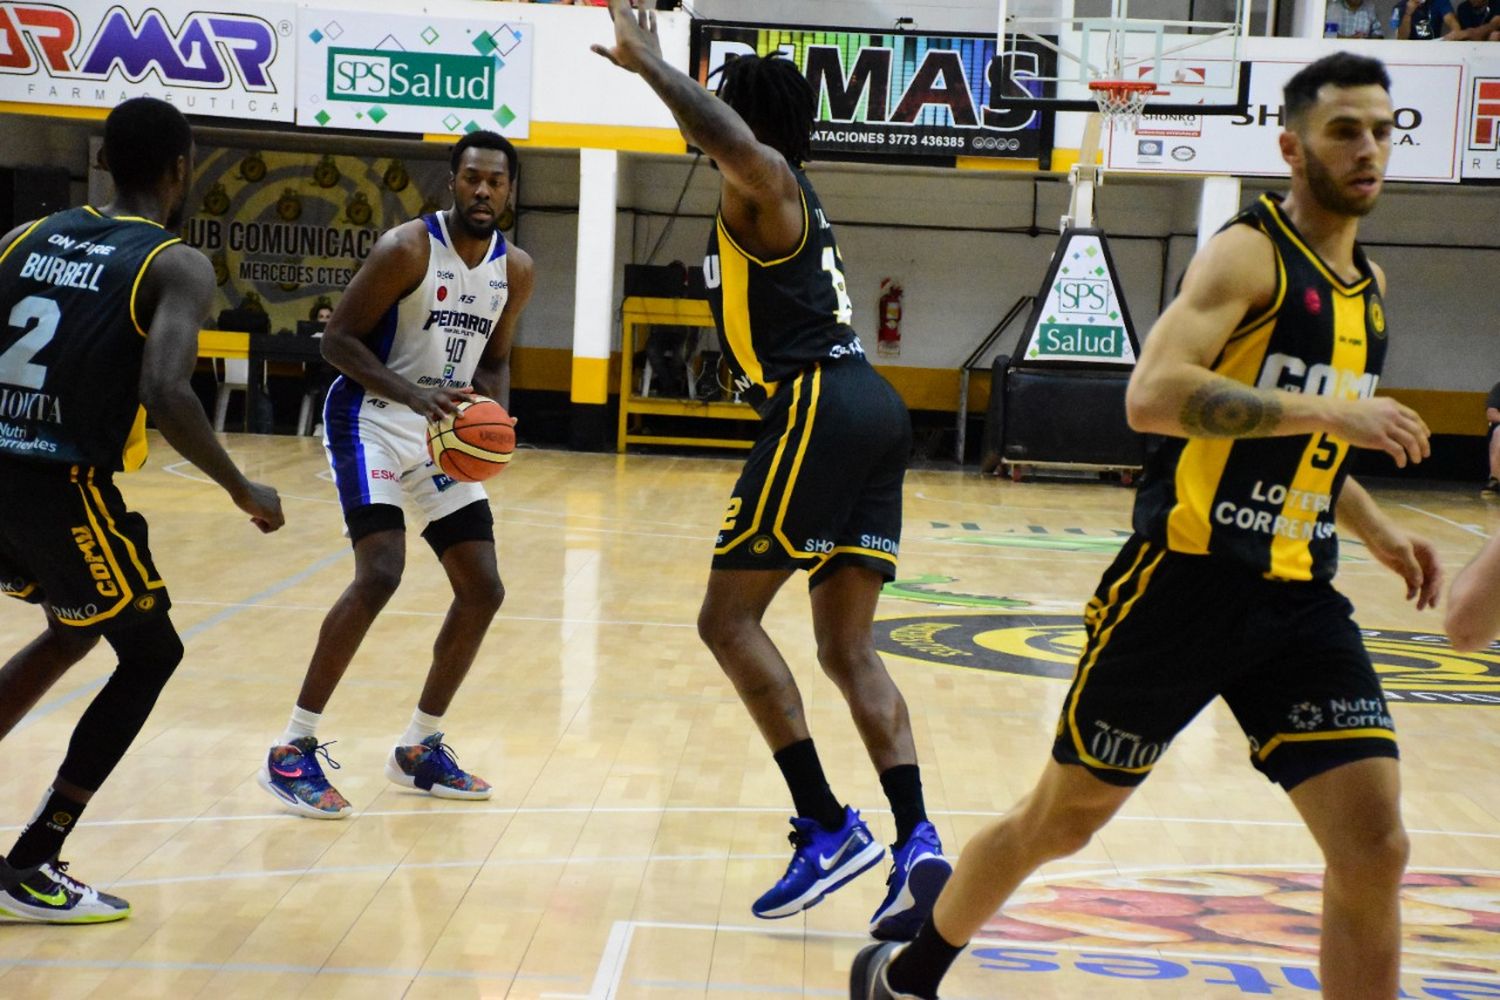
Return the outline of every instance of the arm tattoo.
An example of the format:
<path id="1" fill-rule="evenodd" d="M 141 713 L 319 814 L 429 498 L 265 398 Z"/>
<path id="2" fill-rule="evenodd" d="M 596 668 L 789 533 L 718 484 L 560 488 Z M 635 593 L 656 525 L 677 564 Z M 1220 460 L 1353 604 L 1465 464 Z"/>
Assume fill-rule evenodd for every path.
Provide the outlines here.
<path id="1" fill-rule="evenodd" d="M 1182 425 L 1192 436 L 1239 438 L 1273 436 L 1282 421 L 1282 406 L 1273 393 L 1255 390 L 1226 379 L 1216 379 L 1195 391 L 1184 404 L 1179 418 Z"/>

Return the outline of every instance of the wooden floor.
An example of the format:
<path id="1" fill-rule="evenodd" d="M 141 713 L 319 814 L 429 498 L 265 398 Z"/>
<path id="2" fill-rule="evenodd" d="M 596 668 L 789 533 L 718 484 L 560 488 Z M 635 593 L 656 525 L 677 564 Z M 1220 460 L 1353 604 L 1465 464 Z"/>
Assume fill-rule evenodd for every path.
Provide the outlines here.
<path id="1" fill-rule="evenodd" d="M 236 458 L 284 492 L 288 527 L 265 539 L 159 440 L 148 469 L 122 481 L 127 499 L 150 518 L 152 548 L 170 586 L 188 657 L 129 755 L 96 799 L 67 849 L 76 873 L 133 901 L 130 921 L 87 929 L 0 925 L 0 997 L 357 997 L 645 998 L 843 995 L 846 970 L 884 888 L 882 865 L 797 919 L 756 922 L 748 905 L 785 867 L 788 798 L 769 754 L 694 631 L 710 543 L 738 466 L 730 459 L 524 451 L 492 486 L 508 600 L 447 723 L 461 761 L 496 785 L 487 803 L 447 803 L 393 787 L 382 776 L 383 759 L 409 717 L 448 596 L 436 563 L 415 537 L 405 581 L 330 705 L 321 734 L 344 767 L 332 775 L 357 811 L 347 822 L 321 823 L 286 816 L 253 780 L 267 746 L 284 725 L 323 614 L 353 569 L 321 451 L 311 439 L 231 436 Z M 1181 738 L 1122 816 L 1080 856 L 1039 873 L 956 966 L 946 996 L 1053 998 L 1316 996 L 1317 853 L 1283 796 L 1248 766 L 1245 742 L 1227 711 L 1215 705 Z M 931 813 L 951 852 L 1028 787 L 1045 758 L 1079 634 L 1078 613 L 1127 526 L 1131 491 L 1100 483 L 1008 483 L 945 471 L 909 475 L 901 583 L 880 604 L 880 640 L 910 705 Z M 1403 604 L 1401 585 L 1350 543 L 1339 582 L 1355 602 L 1397 704 L 1414 859 L 1405 893 L 1407 996 L 1500 998 L 1500 651 L 1458 658 L 1434 636 L 1441 619 Z M 804 588 L 796 579 L 771 609 L 768 626 L 796 669 L 833 789 L 893 836 L 881 791 L 837 692 L 817 673 Z M 7 845 L 52 776 L 77 718 L 113 663 L 105 650 L 79 666 L 10 737 L 0 791 L 0 839 Z M 1374 491 L 1399 522 L 1434 539 L 1454 571 L 1500 523 L 1500 510 L 1469 489 Z M 18 648 L 40 625 L 35 608 L 0 604 L 0 651 Z"/>

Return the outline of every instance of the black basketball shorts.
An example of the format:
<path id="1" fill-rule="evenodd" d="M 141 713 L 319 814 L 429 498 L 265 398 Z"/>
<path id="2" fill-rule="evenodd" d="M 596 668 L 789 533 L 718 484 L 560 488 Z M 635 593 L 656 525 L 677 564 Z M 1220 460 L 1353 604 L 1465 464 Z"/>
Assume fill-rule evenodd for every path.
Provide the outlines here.
<path id="1" fill-rule="evenodd" d="M 1328 583 L 1273 581 L 1235 562 L 1217 557 L 1179 554 L 1135 536 L 1126 543 L 1085 610 L 1086 643 L 1059 721 L 1053 756 L 1058 762 L 1082 765 L 1101 780 L 1125 787 L 1142 782 L 1179 732 L 1215 697 L 1222 695 L 1248 738 L 1252 765 L 1286 789 L 1341 764 L 1369 757 L 1398 757 L 1393 721 L 1348 601 Z"/>
<path id="2" fill-rule="evenodd" d="M 715 570 L 808 570 L 810 588 L 829 578 L 833 569 L 848 565 L 867 565 L 888 580 L 895 578 L 902 518 L 902 486 L 912 444 L 910 416 L 896 391 L 862 358 L 820 364 L 781 384 L 762 412 L 762 426 L 735 487 L 717 537 L 712 564 Z"/>
<path id="3" fill-rule="evenodd" d="M 138 624 L 142 618 L 163 614 L 171 607 L 167 590 L 151 560 L 145 518 L 128 510 L 109 472 L 74 466 L 5 461 L 0 462 L 0 593 L 46 606 L 62 625 L 93 635 Z"/>

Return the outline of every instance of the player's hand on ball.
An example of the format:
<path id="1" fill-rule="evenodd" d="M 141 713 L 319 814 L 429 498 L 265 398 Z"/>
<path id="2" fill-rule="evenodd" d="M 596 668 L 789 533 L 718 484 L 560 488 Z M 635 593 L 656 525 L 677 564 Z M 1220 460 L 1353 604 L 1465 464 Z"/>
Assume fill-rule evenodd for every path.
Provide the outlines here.
<path id="1" fill-rule="evenodd" d="M 285 522 L 279 495 L 273 487 L 259 483 L 247 481 L 245 488 L 233 497 L 235 504 L 244 512 L 250 515 L 252 523 L 264 533 L 273 532 L 282 527 Z"/>
<path id="2" fill-rule="evenodd" d="M 412 396 L 407 405 L 415 412 L 431 422 L 440 421 L 443 417 L 457 412 L 459 404 L 470 400 L 475 396 L 471 389 L 459 389 L 443 387 L 414 388 Z"/>

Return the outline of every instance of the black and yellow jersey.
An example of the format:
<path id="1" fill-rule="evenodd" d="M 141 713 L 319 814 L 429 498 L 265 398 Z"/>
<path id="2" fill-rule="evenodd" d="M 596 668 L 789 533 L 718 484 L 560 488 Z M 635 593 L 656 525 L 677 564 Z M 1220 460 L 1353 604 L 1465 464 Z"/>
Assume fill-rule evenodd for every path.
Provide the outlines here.
<path id="1" fill-rule="evenodd" d="M 764 261 L 745 251 L 728 231 L 720 211 L 709 241 L 705 269 L 708 297 L 736 391 L 759 410 L 782 382 L 822 361 L 865 354 L 851 323 L 852 308 L 843 272 L 843 266 L 830 224 L 808 179 L 800 169 L 793 169 L 801 192 L 803 219 L 801 243 L 789 255 Z"/>
<path id="2" fill-rule="evenodd" d="M 116 470 L 137 468 L 145 461 L 145 415 L 138 398 L 146 330 L 137 311 L 137 295 L 147 267 L 162 249 L 181 240 L 159 225 L 140 217 L 108 217 L 90 207 L 62 211 L 37 221 L 0 254 L 0 455 Z"/>
<path id="3" fill-rule="evenodd" d="M 1349 442 L 1324 434 L 1244 439 L 1152 437 L 1148 446 L 1146 467 L 1134 511 L 1135 532 L 1176 552 L 1228 556 L 1274 579 L 1327 581 L 1336 572 L 1337 550 L 1334 511 L 1350 451 Z M 1388 347 L 1386 321 L 1376 279 L 1362 250 L 1356 245 L 1354 257 L 1360 277 L 1347 284 L 1309 247 L 1282 210 L 1279 199 L 1266 194 L 1225 226 L 1251 225 L 1267 235 L 1274 246 L 1277 272 L 1276 291 L 1269 307 L 1247 318 L 1235 331 L 1212 366 L 1216 373 L 1259 388 L 1353 399 L 1373 396 Z"/>

